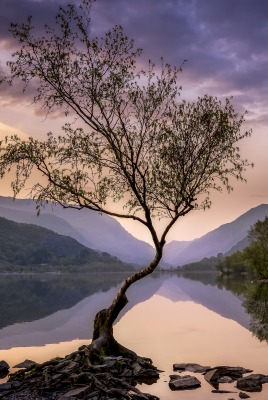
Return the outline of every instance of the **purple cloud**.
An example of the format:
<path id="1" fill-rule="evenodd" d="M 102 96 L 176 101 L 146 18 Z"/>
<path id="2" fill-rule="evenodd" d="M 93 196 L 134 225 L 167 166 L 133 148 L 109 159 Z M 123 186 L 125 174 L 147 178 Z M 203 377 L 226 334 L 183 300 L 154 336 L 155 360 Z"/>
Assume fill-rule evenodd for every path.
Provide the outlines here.
<path id="1" fill-rule="evenodd" d="M 232 92 L 250 93 L 252 98 L 252 106 L 256 99 L 267 103 L 268 99 L 268 1 L 260 0 L 256 2 L 250 0 L 164 0 L 97 0 L 93 7 L 92 30 L 93 34 L 101 34 L 116 24 L 121 24 L 128 35 L 134 39 L 137 46 L 144 49 L 143 60 L 151 58 L 157 62 L 162 55 L 170 63 L 180 65 L 184 59 L 188 60 L 183 79 L 185 88 L 190 86 L 191 82 L 202 86 L 202 90 L 220 95 Z M 17 21 L 24 20 L 29 14 L 33 15 L 35 27 L 40 31 L 45 23 L 51 23 L 59 5 L 67 2 L 62 0 L 2 0 L 0 15 L 0 42 L 5 40 L 5 47 L 14 48 L 15 44 L 12 39 L 8 30 L 11 21 Z M 243 101 L 243 95 L 239 95 L 239 100 Z"/>

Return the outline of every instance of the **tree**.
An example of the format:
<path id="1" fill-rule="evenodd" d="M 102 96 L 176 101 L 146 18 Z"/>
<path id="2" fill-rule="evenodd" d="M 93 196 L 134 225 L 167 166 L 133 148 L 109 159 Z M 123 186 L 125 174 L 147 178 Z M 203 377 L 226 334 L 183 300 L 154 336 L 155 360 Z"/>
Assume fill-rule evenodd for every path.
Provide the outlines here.
<path id="1" fill-rule="evenodd" d="M 244 251 L 237 251 L 228 256 L 226 256 L 217 260 L 217 267 L 218 271 L 222 274 L 230 274 L 239 275 L 247 273 L 252 271 L 251 270 L 247 257 L 246 250 L 242 250 Z"/>
<path id="2" fill-rule="evenodd" d="M 167 235 L 178 219 L 194 209 L 205 209 L 210 206 L 210 191 L 214 189 L 220 191 L 225 186 L 229 192 L 232 188 L 229 178 L 244 180 L 243 174 L 249 162 L 241 157 L 236 143 L 250 135 L 249 131 L 240 131 L 245 116 L 238 116 L 228 98 L 223 104 L 216 98 L 207 95 L 194 102 L 178 101 L 181 89 L 178 83 L 181 68 L 171 67 L 162 60 L 159 68 L 150 60 L 147 69 L 140 69 L 138 61 L 142 50 L 134 48 L 134 42 L 127 37 L 120 26 L 116 26 L 100 38 L 91 38 L 90 29 L 92 0 L 83 0 L 77 9 L 73 4 L 60 9 L 55 20 L 55 28 L 47 27 L 44 36 L 36 36 L 31 17 L 24 24 L 12 24 L 11 31 L 21 47 L 8 64 L 10 72 L 4 81 L 14 85 L 17 79 L 36 91 L 33 100 L 47 114 L 62 111 L 68 118 L 77 118 L 81 125 L 66 123 L 63 128 L 63 134 L 58 136 L 49 132 L 45 141 L 40 141 L 33 138 L 24 141 L 14 135 L 1 142 L 0 176 L 7 174 L 12 168 L 16 168 L 16 176 L 12 184 L 15 197 L 19 194 L 34 171 L 39 171 L 46 181 L 39 181 L 31 187 L 30 195 L 37 203 L 38 207 L 48 201 L 59 203 L 64 207 L 85 208 L 112 216 L 138 221 L 149 230 L 155 247 L 155 256 L 151 263 L 124 280 L 111 306 L 96 315 L 92 348 L 97 350 L 101 347 L 115 353 L 125 351 L 113 338 L 113 323 L 127 302 L 126 292 L 130 285 L 154 271 L 160 262 Z M 165 218 L 166 225 L 161 233 L 156 233 L 157 218 Z M 111 200 L 123 204 L 121 212 L 114 212 L 110 205 Z"/>
<path id="3" fill-rule="evenodd" d="M 250 242 L 249 246 L 245 250 L 245 254 L 254 270 L 261 278 L 268 279 L 268 217 L 264 217 L 266 218 L 262 221 L 258 220 L 251 228 L 248 233 L 249 242 Z"/>

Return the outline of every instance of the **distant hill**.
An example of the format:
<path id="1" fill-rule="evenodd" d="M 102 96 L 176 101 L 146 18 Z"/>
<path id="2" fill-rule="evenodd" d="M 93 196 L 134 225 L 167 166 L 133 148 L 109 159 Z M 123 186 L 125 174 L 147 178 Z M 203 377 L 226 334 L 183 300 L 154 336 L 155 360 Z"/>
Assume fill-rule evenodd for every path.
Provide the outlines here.
<path id="1" fill-rule="evenodd" d="M 145 242 L 137 239 L 129 233 L 113 218 L 104 214 L 102 215 L 86 209 L 82 210 L 64 209 L 58 205 L 52 207 L 49 203 L 41 212 L 40 217 L 36 216 L 35 202 L 28 199 L 15 199 L 0 196 L 0 216 L 14 221 L 35 224 L 49 229 L 62 235 L 70 236 L 85 246 L 98 251 L 105 252 L 117 257 L 123 261 L 138 266 L 144 265 L 152 260 L 154 253 L 152 246 Z M 206 257 L 217 256 L 218 252 L 227 256 L 237 250 L 242 250 L 247 244 L 247 233 L 250 228 L 258 219 L 263 220 L 268 213 L 268 204 L 263 204 L 250 210 L 231 222 L 223 225 L 201 237 L 192 241 L 174 241 L 167 244 L 164 250 L 163 265 L 179 266 L 198 261 Z"/>
<path id="2" fill-rule="evenodd" d="M 198 261 L 206 257 L 217 256 L 218 253 L 225 254 L 230 251 L 242 250 L 247 244 L 247 234 L 251 226 L 258 220 L 263 220 L 268 214 L 268 204 L 263 204 L 251 209 L 233 221 L 223 225 L 201 237 L 192 241 L 187 245 L 185 243 L 174 241 L 167 245 L 164 261 L 176 266 Z"/>
<path id="3" fill-rule="evenodd" d="M 45 227 L 52 230 L 57 233 L 70 236 L 78 241 L 87 247 L 114 255 L 123 261 L 135 265 L 144 265 L 152 260 L 154 253 L 152 246 L 145 242 L 137 239 L 124 229 L 115 219 L 104 214 L 101 215 L 95 212 L 86 209 L 82 210 L 64 209 L 58 205 L 53 207 L 49 204 L 42 210 L 39 217 L 36 216 L 36 207 L 34 201 L 27 199 L 17 199 L 14 201 L 9 197 L 0 197 L 0 216 L 19 222 L 31 223 Z"/>
<path id="4" fill-rule="evenodd" d="M 164 248 L 163 257 L 166 263 L 171 264 L 169 265 L 177 266 L 180 255 L 192 242 L 193 241 L 173 241 L 171 242 L 166 244 Z"/>
<path id="5" fill-rule="evenodd" d="M 128 267 L 115 257 L 110 256 L 108 253 L 100 253 L 84 246 L 71 237 L 60 235 L 50 230 L 35 225 L 19 223 L 0 217 L 0 263 L 1 267 L 18 266 L 26 267 L 31 266 L 74 266 L 88 265 L 97 269 L 102 266 L 110 267 L 110 270 L 126 270 Z"/>
<path id="6" fill-rule="evenodd" d="M 232 248 L 225 253 L 224 252 L 224 256 L 228 256 L 231 255 L 237 251 L 241 251 L 246 248 L 249 244 L 249 240 L 247 236 L 233 246 Z"/>

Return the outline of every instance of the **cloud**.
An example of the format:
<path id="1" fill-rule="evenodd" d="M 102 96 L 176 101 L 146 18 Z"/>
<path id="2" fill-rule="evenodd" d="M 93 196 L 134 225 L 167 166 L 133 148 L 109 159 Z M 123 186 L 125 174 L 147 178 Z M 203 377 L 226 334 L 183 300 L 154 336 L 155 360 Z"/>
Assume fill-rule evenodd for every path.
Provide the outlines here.
<path id="1" fill-rule="evenodd" d="M 14 48 L 16 45 L 9 30 L 11 23 L 24 22 L 29 15 L 33 16 L 34 24 L 36 28 L 39 33 L 43 31 L 43 25 L 53 23 L 54 17 L 57 12 L 59 5 L 66 3 L 62 0 L 39 0 L 1 0 L 0 21 L 0 43 L 4 44 L 4 48 Z"/>
<path id="2" fill-rule="evenodd" d="M 192 86 L 199 88 L 201 93 L 206 92 L 220 96 L 231 93 L 237 93 L 237 99 L 252 107 L 257 103 L 268 102 L 268 57 L 267 48 L 268 26 L 267 22 L 268 4 L 267 0 L 259 0 L 255 3 L 251 0 L 162 0 L 112 0 L 97 0 L 93 7 L 92 30 L 93 34 L 102 34 L 116 24 L 121 24 L 128 35 L 134 39 L 137 46 L 145 49 L 141 60 L 142 64 L 149 58 L 158 61 L 162 55 L 168 63 L 181 65 L 184 59 L 188 59 L 182 79 L 184 87 L 188 90 Z M 33 15 L 37 31 L 41 33 L 41 27 L 46 23 L 51 23 L 59 5 L 67 3 L 61 0 L 2 0 L 0 15 L 0 42 L 5 43 L 5 48 L 9 46 L 14 48 L 15 44 L 8 31 L 10 21 L 23 20 L 29 14 Z"/>
<path id="3" fill-rule="evenodd" d="M 187 58 L 188 62 L 185 67 L 184 87 L 188 87 L 192 83 L 218 95 L 228 93 L 241 92 L 245 94 L 250 91 L 252 99 L 258 98 L 267 104 L 268 98 L 268 57 L 267 48 L 268 26 L 267 22 L 268 8 L 268 2 L 264 0 L 253 2 L 249 0 L 191 0 L 171 0 L 167 1 L 157 0 L 138 1 L 114 0 L 111 6 L 110 0 L 99 0 L 94 9 L 95 32 L 102 31 L 116 23 L 123 25 L 129 35 L 134 38 L 137 45 L 145 49 L 144 59 L 148 57 L 157 60 L 162 56 L 170 63 L 180 65 L 182 61 Z M 219 83 L 217 88 L 215 82 Z"/>

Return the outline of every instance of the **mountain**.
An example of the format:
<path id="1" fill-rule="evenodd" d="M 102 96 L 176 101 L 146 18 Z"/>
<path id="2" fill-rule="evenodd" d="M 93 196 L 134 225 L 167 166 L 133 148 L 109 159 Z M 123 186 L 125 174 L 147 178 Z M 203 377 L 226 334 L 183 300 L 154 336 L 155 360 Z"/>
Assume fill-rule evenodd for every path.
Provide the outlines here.
<path id="1" fill-rule="evenodd" d="M 171 241 L 171 242 L 165 245 L 163 255 L 164 261 L 168 264 L 175 266 L 176 266 L 181 253 L 193 242 L 191 241 Z"/>
<path id="2" fill-rule="evenodd" d="M 17 199 L 14 201 L 9 197 L 0 197 L 0 216 L 19 222 L 30 223 L 42 226 L 52 230 L 60 234 L 70 236 L 78 241 L 87 247 L 114 255 L 123 261 L 135 265 L 141 265 L 146 264 L 152 260 L 154 253 L 153 248 L 147 243 L 137 239 L 129 233 L 113 218 L 104 214 L 101 215 L 90 210 L 82 209 L 84 210 L 65 209 L 58 205 L 54 206 L 48 204 L 41 212 L 37 218 L 35 202 L 29 199 Z"/>
<path id="3" fill-rule="evenodd" d="M 39 215 L 38 220 L 36 214 L 30 211 L 26 211 L 20 210 L 4 207 L 0 205 L 0 217 L 2 217 L 19 223 L 23 223 L 37 225 L 51 230 L 61 235 L 69 236 L 75 239 L 81 243 L 85 245 L 83 236 L 76 230 L 65 220 L 55 215 L 43 212 Z"/>
<path id="4" fill-rule="evenodd" d="M 245 237 L 237 243 L 229 250 L 225 253 L 224 252 L 224 256 L 228 256 L 233 254 L 234 253 L 238 251 L 241 251 L 246 248 L 249 244 L 249 240 L 247 236 Z"/>
<path id="5" fill-rule="evenodd" d="M 87 247 L 114 255 L 123 261 L 135 265 L 144 265 L 152 260 L 154 253 L 153 248 L 147 243 L 137 239 L 129 233 L 113 218 L 104 214 L 101 215 L 97 213 L 86 209 L 82 210 L 67 209 L 49 204 L 43 209 L 38 218 L 36 215 L 36 207 L 34 201 L 27 199 L 17 199 L 14 201 L 9 197 L 0 197 L 0 216 L 10 219 L 14 221 L 35 224 L 50 229 L 59 234 L 69 236 L 75 239 L 80 243 Z M 223 225 L 201 237 L 192 241 L 174 241 L 166 245 L 164 252 L 163 263 L 175 266 L 182 265 L 203 259 L 205 257 L 217 256 L 217 253 L 230 254 L 237 250 L 242 250 L 247 244 L 247 233 L 250 228 L 258 219 L 263 220 L 268 213 L 268 204 L 263 204 L 250 210 L 231 222 Z"/>
<path id="6" fill-rule="evenodd" d="M 105 266 L 107 271 L 108 265 L 110 270 L 122 270 L 126 269 L 126 265 L 116 258 L 106 253 L 100 253 L 84 246 L 71 237 L 60 235 L 50 230 L 35 225 L 19 223 L 0 217 L 0 264 L 5 268 L 12 266 L 19 266 L 23 267 L 36 266 L 78 266 L 85 265 L 90 266 L 95 269 Z"/>
<path id="7" fill-rule="evenodd" d="M 230 251 L 241 250 L 247 245 L 247 234 L 251 226 L 258 220 L 263 220 L 268 214 L 268 204 L 263 204 L 251 209 L 233 221 L 223 225 L 201 237 L 192 241 L 183 248 L 183 243 L 174 241 L 167 245 L 166 254 L 164 258 L 164 261 L 176 266 L 200 260 L 206 257 L 217 256 L 218 252 L 224 254 Z"/>

